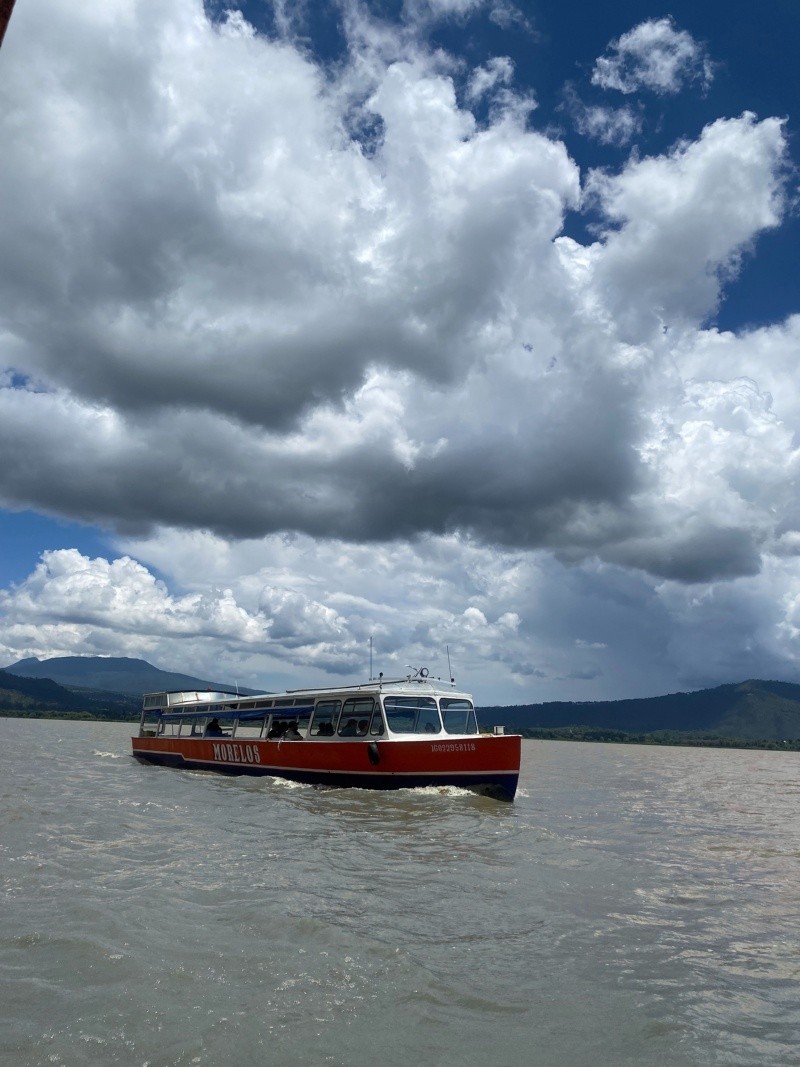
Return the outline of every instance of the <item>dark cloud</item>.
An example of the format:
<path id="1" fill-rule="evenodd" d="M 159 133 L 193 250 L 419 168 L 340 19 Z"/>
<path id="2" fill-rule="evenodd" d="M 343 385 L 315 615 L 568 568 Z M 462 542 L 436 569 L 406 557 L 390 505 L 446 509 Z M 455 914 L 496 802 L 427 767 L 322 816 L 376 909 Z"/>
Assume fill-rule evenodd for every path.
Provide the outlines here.
<path id="1" fill-rule="evenodd" d="M 142 562 L 50 553 L 28 579 L 0 596 L 7 656 L 119 650 L 138 655 L 222 657 L 234 672 L 257 683 L 264 656 L 278 677 L 300 663 L 319 677 L 361 669 L 370 636 L 395 674 L 414 662 L 458 648 L 457 678 L 491 680 L 509 701 L 547 696 L 633 696 L 738 672 L 791 671 L 800 621 L 796 543 L 798 321 L 739 336 L 703 328 L 758 234 L 779 224 L 785 208 L 786 130 L 778 119 L 724 118 L 663 154 L 583 177 L 561 141 L 538 132 L 529 94 L 515 91 L 511 61 L 497 58 L 472 71 L 415 38 L 410 7 L 402 31 L 347 8 L 348 58 L 326 72 L 309 52 L 253 33 L 239 15 L 209 23 L 198 0 L 151 0 L 119 8 L 30 0 L 15 12 L 16 43 L 0 64 L 0 199 L 0 496 L 6 503 L 100 524 L 127 538 L 125 548 Z M 604 85 L 669 91 L 705 74 L 705 53 L 666 19 L 617 40 Z M 633 109 L 585 111 L 574 110 L 588 134 L 622 144 L 639 122 Z M 589 205 L 603 224 L 592 244 L 563 236 L 566 216 Z M 425 17 L 470 14 L 465 5 L 427 5 Z M 494 4 L 494 21 L 519 24 L 519 8 Z"/>
<path id="2" fill-rule="evenodd" d="M 761 567 L 761 548 L 750 531 L 738 528 L 728 528 L 706 521 L 701 523 L 690 523 L 678 529 L 665 531 L 658 537 L 629 542 L 605 553 L 608 558 L 628 566 L 640 567 L 655 575 L 682 582 L 710 582 L 757 574 Z"/>

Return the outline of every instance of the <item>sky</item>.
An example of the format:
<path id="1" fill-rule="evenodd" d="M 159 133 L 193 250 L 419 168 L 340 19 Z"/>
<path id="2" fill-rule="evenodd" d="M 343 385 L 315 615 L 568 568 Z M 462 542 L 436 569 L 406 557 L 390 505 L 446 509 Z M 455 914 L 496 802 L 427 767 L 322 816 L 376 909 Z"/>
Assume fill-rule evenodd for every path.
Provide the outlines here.
<path id="1" fill-rule="evenodd" d="M 419 666 L 455 679 L 484 705 L 623 698 L 699 688 L 756 677 L 800 681 L 800 297 L 797 290 L 800 6 L 793 0 L 693 3 L 435 0 L 312 3 L 254 0 L 238 8 L 199 0 L 108 0 L 102 5 L 20 0 L 0 52 L 0 665 L 30 656 L 105 655 L 142 657 L 163 668 L 264 689 L 365 680 L 370 664 L 391 678 Z"/>

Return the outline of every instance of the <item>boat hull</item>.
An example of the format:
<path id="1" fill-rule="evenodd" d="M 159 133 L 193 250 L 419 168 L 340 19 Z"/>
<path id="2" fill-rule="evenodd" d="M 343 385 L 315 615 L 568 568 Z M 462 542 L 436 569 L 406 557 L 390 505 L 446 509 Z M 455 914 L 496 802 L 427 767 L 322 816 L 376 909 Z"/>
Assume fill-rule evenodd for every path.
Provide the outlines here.
<path id="1" fill-rule="evenodd" d="M 517 787 L 522 739 L 514 735 L 489 736 L 477 735 L 466 738 L 447 737 L 436 740 L 341 741 L 277 741 L 224 738 L 132 737 L 133 756 L 143 762 L 185 769 L 210 771 L 232 775 L 273 776 L 313 785 L 381 790 L 433 786 L 455 786 L 504 800 L 513 800 Z"/>

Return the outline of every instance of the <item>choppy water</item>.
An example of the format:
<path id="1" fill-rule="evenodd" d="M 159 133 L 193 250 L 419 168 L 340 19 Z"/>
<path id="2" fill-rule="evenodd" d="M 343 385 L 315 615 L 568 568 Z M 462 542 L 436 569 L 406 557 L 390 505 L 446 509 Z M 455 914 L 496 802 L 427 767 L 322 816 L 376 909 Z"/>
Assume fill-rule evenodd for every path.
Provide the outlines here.
<path id="1" fill-rule="evenodd" d="M 454 790 L 391 793 L 321 790 L 264 779 L 231 778 L 138 765 L 129 756 L 129 726 L 0 719 L 0 874 L 4 895 L 0 924 L 0 1063 L 12 1065 L 396 1065 L 581 1067 L 585 1065 L 800 1064 L 800 756 L 792 753 L 653 748 L 530 741 L 523 744 L 522 792 L 510 806 Z"/>

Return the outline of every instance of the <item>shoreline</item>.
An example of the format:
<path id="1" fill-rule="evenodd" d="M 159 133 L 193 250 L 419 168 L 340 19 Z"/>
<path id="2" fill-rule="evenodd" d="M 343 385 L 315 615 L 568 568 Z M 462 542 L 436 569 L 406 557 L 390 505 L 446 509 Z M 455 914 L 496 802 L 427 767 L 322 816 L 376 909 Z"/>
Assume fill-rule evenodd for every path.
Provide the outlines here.
<path id="1" fill-rule="evenodd" d="M 584 727 L 576 725 L 569 727 L 524 727 L 518 731 L 524 740 L 559 740 L 563 741 L 614 744 L 627 744 L 653 746 L 752 749 L 770 751 L 800 751 L 800 738 L 786 739 L 752 739 L 720 735 L 657 731 L 650 733 L 631 733 L 598 727 Z M 135 725 L 139 720 L 138 714 L 134 717 L 124 717 L 100 715 L 90 712 L 59 712 L 46 710 L 26 711 L 22 709 L 0 709 L 0 718 L 36 719 L 128 724 Z"/>

